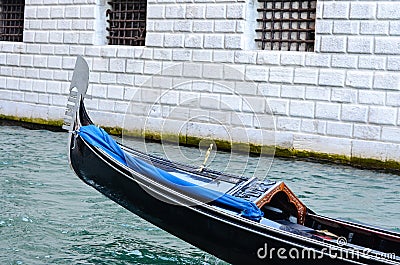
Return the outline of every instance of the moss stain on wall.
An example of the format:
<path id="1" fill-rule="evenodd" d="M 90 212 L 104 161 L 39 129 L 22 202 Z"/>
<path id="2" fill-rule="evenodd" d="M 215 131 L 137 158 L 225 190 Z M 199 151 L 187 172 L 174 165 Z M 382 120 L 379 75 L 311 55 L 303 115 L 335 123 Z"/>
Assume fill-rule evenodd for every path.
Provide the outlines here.
<path id="1" fill-rule="evenodd" d="M 389 160 L 385 161 L 370 158 L 352 157 L 341 155 L 322 153 L 303 150 L 298 150 L 290 148 L 284 148 L 272 146 L 266 146 L 244 143 L 232 143 L 228 141 L 220 139 L 206 139 L 198 137 L 185 135 L 168 134 L 148 131 L 144 132 L 141 130 L 125 130 L 119 127 L 103 127 L 104 130 L 113 135 L 136 138 L 144 138 L 151 141 L 177 143 L 187 146 L 198 146 L 201 141 L 207 140 L 216 144 L 218 150 L 251 153 L 257 155 L 261 154 L 269 156 L 273 155 L 277 157 L 310 160 L 318 162 L 328 162 L 338 164 L 354 166 L 358 168 L 380 170 L 393 173 L 400 174 L 400 161 Z M 47 120 L 39 118 L 30 118 L 5 115 L 0 115 L 0 122 L 4 123 L 5 121 L 31 128 L 48 129 L 60 132 L 63 120 Z"/>

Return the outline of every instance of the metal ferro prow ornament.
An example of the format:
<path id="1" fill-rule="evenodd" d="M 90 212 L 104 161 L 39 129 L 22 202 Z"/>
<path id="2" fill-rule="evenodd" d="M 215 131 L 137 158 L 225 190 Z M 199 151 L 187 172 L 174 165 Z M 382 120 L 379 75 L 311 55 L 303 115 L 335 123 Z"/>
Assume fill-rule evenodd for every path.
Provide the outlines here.
<path id="1" fill-rule="evenodd" d="M 70 86 L 70 92 L 67 103 L 66 108 L 65 114 L 64 121 L 62 128 L 68 131 L 72 131 L 75 118 L 81 97 L 86 97 L 91 98 L 86 95 L 88 89 L 89 79 L 89 68 L 87 63 L 82 56 L 78 56 L 76 62 Z"/>

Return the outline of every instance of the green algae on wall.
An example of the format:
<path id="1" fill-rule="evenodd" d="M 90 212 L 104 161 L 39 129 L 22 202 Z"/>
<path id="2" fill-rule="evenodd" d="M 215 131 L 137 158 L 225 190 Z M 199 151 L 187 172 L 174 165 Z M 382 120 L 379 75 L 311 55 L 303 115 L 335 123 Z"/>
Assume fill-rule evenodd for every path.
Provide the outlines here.
<path id="1" fill-rule="evenodd" d="M 62 131 L 61 127 L 63 124 L 63 120 L 47 120 L 39 118 L 34 118 L 20 117 L 8 115 L 4 115 L 0 114 L 0 121 L 3 121 L 3 123 L 6 121 L 13 124 L 34 129 L 46 129 L 54 131 Z"/>
<path id="2" fill-rule="evenodd" d="M 291 148 L 286 148 L 271 146 L 264 146 L 247 143 L 233 143 L 225 140 L 217 139 L 206 139 L 215 144 L 218 150 L 225 151 L 244 152 L 259 155 L 276 156 L 274 157 L 301 159 L 311 160 L 317 162 L 326 162 L 351 166 L 366 169 L 381 170 L 393 173 L 400 174 L 400 161 L 395 161 L 391 160 L 385 161 L 370 158 L 352 157 L 343 155 L 323 153 L 304 150 L 298 150 Z M 181 144 L 187 146 L 198 146 L 200 142 L 206 140 L 203 138 L 186 135 L 163 134 L 147 131 L 144 133 L 138 130 L 139 131 L 124 131 L 123 135 L 136 138 L 144 138 L 148 140 L 160 142 L 172 142 Z M 121 129 L 115 129 L 118 131 Z"/>
<path id="3" fill-rule="evenodd" d="M 125 130 L 119 127 L 102 127 L 109 133 L 113 135 L 120 136 L 138 138 L 144 138 L 151 141 L 177 143 L 188 146 L 198 146 L 202 141 L 207 140 L 215 144 L 218 150 L 225 151 L 243 152 L 258 155 L 274 156 L 284 158 L 306 159 L 318 162 L 327 162 L 352 166 L 360 168 L 378 170 L 400 174 L 400 161 L 389 160 L 385 161 L 370 158 L 352 157 L 341 155 L 324 153 L 271 146 L 264 146 L 248 143 L 234 143 L 220 139 L 206 139 L 194 136 L 170 134 L 138 130 Z M 61 120 L 47 120 L 39 118 L 33 118 L 19 117 L 7 115 L 0 115 L 0 120 L 12 122 L 12 123 L 32 128 L 46 129 L 60 131 L 63 121 Z"/>

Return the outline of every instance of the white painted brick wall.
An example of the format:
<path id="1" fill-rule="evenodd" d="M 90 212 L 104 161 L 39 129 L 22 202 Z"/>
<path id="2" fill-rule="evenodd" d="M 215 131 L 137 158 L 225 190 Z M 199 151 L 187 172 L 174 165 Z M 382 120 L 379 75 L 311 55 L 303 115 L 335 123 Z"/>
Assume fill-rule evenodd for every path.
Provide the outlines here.
<path id="1" fill-rule="evenodd" d="M 348 39 L 348 44 L 347 51 L 351 53 L 364 53 L 369 54 L 373 52 L 374 46 L 374 39 L 372 38 L 361 37 L 355 36 L 349 36 Z"/>
<path id="2" fill-rule="evenodd" d="M 319 134 L 324 135 L 326 132 L 326 126 L 327 122 L 323 121 L 319 121 L 303 119 L 301 122 L 301 131 L 307 133 L 315 134 Z"/>
<path id="3" fill-rule="evenodd" d="M 289 106 L 289 115 L 295 117 L 301 117 L 310 118 L 314 118 L 314 109 L 315 105 L 314 102 L 310 102 L 302 100 L 291 100 Z"/>
<path id="4" fill-rule="evenodd" d="M 281 87 L 281 97 L 284 98 L 303 99 L 304 99 L 305 93 L 305 87 L 301 86 L 283 85 Z"/>
<path id="5" fill-rule="evenodd" d="M 379 124 L 383 124 L 394 125 L 396 124 L 397 110 L 396 108 L 389 107 L 385 107 L 371 106 L 369 109 L 368 120 L 370 123 Z"/>
<path id="6" fill-rule="evenodd" d="M 321 69 L 319 73 L 319 79 L 318 84 L 321 86 L 328 86 L 343 87 L 344 85 L 345 78 L 346 74 L 344 71 L 340 70 L 329 70 Z"/>
<path id="7" fill-rule="evenodd" d="M 394 36 L 399 35 L 400 35 L 400 21 L 390 21 L 390 32 L 389 30 L 390 35 Z"/>
<path id="8" fill-rule="evenodd" d="M 268 115 L 273 114 L 276 122 L 276 143 L 282 147 L 356 156 L 387 158 L 400 158 L 393 150 L 400 150 L 400 73 L 400 13 L 397 1 L 318 0 L 317 9 L 315 52 L 257 51 L 254 42 L 255 15 L 259 3 L 251 4 L 244 1 L 224 0 L 198 0 L 192 1 L 148 0 L 146 47 L 107 46 L 105 10 L 109 7 L 102 1 L 70 0 L 50 1 L 26 1 L 24 43 L 0 42 L 0 114 L 61 119 L 76 55 L 83 55 L 87 58 L 92 72 L 90 78 L 90 92 L 95 99 L 86 101 L 97 123 L 109 126 L 121 126 L 123 115 L 131 99 L 136 100 L 137 130 L 143 124 L 151 105 L 156 102 L 161 93 L 173 87 L 173 91 L 161 99 L 163 104 L 150 112 L 150 129 L 159 130 L 164 118 L 168 118 L 168 130 L 172 131 L 193 115 L 198 116 L 194 122 L 184 128 L 189 133 L 224 139 L 226 132 L 212 124 L 221 121 L 240 139 L 258 143 L 256 125 L 268 130 L 275 127 Z M 244 126 L 254 139 L 246 139 Z M 256 121 L 253 112 L 264 118 Z"/>
<path id="9" fill-rule="evenodd" d="M 369 20 L 367 21 L 361 21 L 360 24 L 360 33 L 363 35 L 387 35 L 389 32 L 389 21 L 373 21 Z"/>
<path id="10" fill-rule="evenodd" d="M 347 38 L 343 36 L 321 36 L 321 48 L 320 48 L 322 52 L 337 53 L 342 53 L 346 52 L 347 40 Z"/>
<path id="11" fill-rule="evenodd" d="M 375 53 L 380 54 L 391 54 L 396 55 L 400 54 L 400 44 L 399 46 L 400 41 L 400 37 L 376 37 L 375 40 Z"/>
<path id="12" fill-rule="evenodd" d="M 318 81 L 318 69 L 305 69 L 297 68 L 299 69 L 295 69 L 294 78 L 294 83 L 299 84 L 305 84 L 312 85 L 316 85 Z"/>
<path id="13" fill-rule="evenodd" d="M 204 38 L 204 48 L 217 49 L 223 49 L 224 47 L 224 35 L 220 34 L 211 34 L 209 35 L 205 35 Z"/>
<path id="14" fill-rule="evenodd" d="M 349 16 L 350 5 L 349 1 L 338 2 L 326 1 L 323 5 L 323 16 L 324 18 L 337 19 L 347 19 Z"/>
<path id="15" fill-rule="evenodd" d="M 357 124 L 355 125 L 354 126 L 354 138 L 358 139 L 369 140 L 380 140 L 381 131 L 381 127 L 380 126 L 368 125 L 363 125 Z"/>
<path id="16" fill-rule="evenodd" d="M 275 52 L 271 51 L 272 52 L 261 52 L 257 54 L 257 64 L 272 65 L 279 65 L 280 63 L 280 53 Z"/>
<path id="17" fill-rule="evenodd" d="M 358 67 L 362 69 L 380 70 L 384 70 L 386 66 L 386 57 L 380 57 L 364 56 L 360 56 L 359 59 L 359 63 Z"/>
<path id="18" fill-rule="evenodd" d="M 262 115 L 263 114 L 266 112 L 266 107 L 267 103 L 265 98 L 259 97 L 252 97 L 246 96 L 242 98 L 242 110 L 245 112 L 258 113 Z"/>
<path id="19" fill-rule="evenodd" d="M 354 35 L 359 33 L 359 28 L 360 28 L 359 24 L 361 24 L 357 21 L 347 20 L 344 21 L 342 20 L 338 20 L 333 22 L 333 33 L 335 34 L 339 34 Z"/>
<path id="20" fill-rule="evenodd" d="M 329 137 L 316 135 L 304 134 L 294 134 L 293 141 L 293 147 L 296 149 L 309 151 L 330 153 L 343 155 L 347 156 L 351 156 L 352 148 L 352 142 L 350 139 L 335 137 Z"/>
<path id="21" fill-rule="evenodd" d="M 276 126 L 278 130 L 287 131 L 300 131 L 301 119 L 297 118 L 282 117 L 278 117 L 277 120 Z"/>
<path id="22" fill-rule="evenodd" d="M 391 2 L 381 1 L 383 2 L 378 2 L 378 7 L 377 18 L 380 19 L 398 19 L 400 15 L 399 9 L 396 7 L 398 7 L 398 3 L 395 2 L 397 1 Z"/>
<path id="23" fill-rule="evenodd" d="M 279 99 L 267 99 L 267 110 L 268 114 L 270 111 L 272 114 L 279 115 L 286 115 L 288 114 L 289 104 L 289 100 Z"/>
<path id="24" fill-rule="evenodd" d="M 400 71 L 400 56 L 389 56 L 387 59 L 387 69 L 389 70 Z"/>
<path id="25" fill-rule="evenodd" d="M 305 99 L 310 100 L 329 101 L 330 99 L 331 92 L 331 88 L 325 87 L 306 87 L 305 95 Z"/>
<path id="26" fill-rule="evenodd" d="M 374 2 L 352 2 L 350 8 L 350 19 L 374 19 L 376 15 L 376 7 L 378 5 Z"/>
<path id="27" fill-rule="evenodd" d="M 219 18 L 223 19 L 226 18 L 226 12 L 227 6 L 224 4 L 211 4 L 206 6 L 206 18 L 208 19 Z"/>
<path id="28" fill-rule="evenodd" d="M 270 73 L 269 80 L 270 82 L 285 83 L 292 83 L 293 81 L 294 69 L 290 67 L 274 67 L 270 68 Z"/>
<path id="29" fill-rule="evenodd" d="M 395 90 L 400 90 L 400 74 L 396 72 L 376 72 L 374 75 L 374 80 L 373 87 L 374 89 Z"/>
<path id="30" fill-rule="evenodd" d="M 341 114 L 341 120 L 346 121 L 355 122 L 366 123 L 368 118 L 368 106 L 355 105 L 349 104 L 344 104 L 342 105 Z M 372 116 L 375 117 L 375 115 Z"/>
<path id="31" fill-rule="evenodd" d="M 346 85 L 350 87 L 359 88 L 372 88 L 374 74 L 370 71 L 361 71 L 357 70 L 359 71 L 349 71 L 347 72 Z"/>
<path id="32" fill-rule="evenodd" d="M 319 119 L 326 120 L 339 120 L 340 116 L 340 104 L 334 103 L 317 102 L 316 104 L 315 111 L 315 117 Z"/>
<path id="33" fill-rule="evenodd" d="M 386 92 L 386 105 L 389 106 L 400 107 L 400 93 L 396 92 Z"/>
<path id="34" fill-rule="evenodd" d="M 353 134 L 353 126 L 351 123 L 347 123 L 339 122 L 328 121 L 327 124 L 327 134 L 330 135 L 334 136 L 341 137 L 351 138 Z"/>
<path id="35" fill-rule="evenodd" d="M 331 94 L 331 100 L 332 102 L 347 103 L 357 103 L 357 97 L 358 91 L 354 89 L 342 88 L 333 88 Z"/>
<path id="36" fill-rule="evenodd" d="M 382 135 L 381 140 L 389 142 L 395 142 L 399 143 L 400 141 L 400 131 L 395 127 L 382 127 Z"/>

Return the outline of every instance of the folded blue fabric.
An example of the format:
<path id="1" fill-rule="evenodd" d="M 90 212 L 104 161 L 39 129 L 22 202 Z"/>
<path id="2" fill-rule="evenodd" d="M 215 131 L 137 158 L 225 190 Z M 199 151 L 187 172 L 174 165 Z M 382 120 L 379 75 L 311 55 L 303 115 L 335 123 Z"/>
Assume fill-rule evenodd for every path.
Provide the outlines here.
<path id="1" fill-rule="evenodd" d="M 87 126 L 82 126 L 77 133 L 88 143 L 93 146 L 100 148 L 120 163 L 129 167 L 135 171 L 152 179 L 168 187 L 178 191 L 190 197 L 196 198 L 198 200 L 229 210 L 242 214 L 241 216 L 258 222 L 263 216 L 263 212 L 252 202 L 200 186 L 181 179 L 141 159 L 131 156 L 123 151 L 113 138 L 110 137 L 104 130 L 93 125 L 89 125 Z"/>

